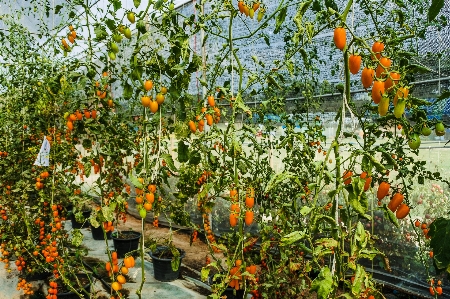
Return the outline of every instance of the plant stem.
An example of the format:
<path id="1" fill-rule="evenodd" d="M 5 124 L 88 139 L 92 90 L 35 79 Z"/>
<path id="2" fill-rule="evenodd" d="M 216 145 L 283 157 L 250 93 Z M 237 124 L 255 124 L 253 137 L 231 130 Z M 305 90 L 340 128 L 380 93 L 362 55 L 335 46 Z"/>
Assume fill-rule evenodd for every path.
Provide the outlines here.
<path id="1" fill-rule="evenodd" d="M 89 51 L 88 60 L 90 63 L 92 60 L 93 54 L 93 50 L 91 38 L 91 33 L 89 21 L 89 15 L 88 11 L 90 7 L 89 6 L 89 0 L 86 0 L 85 8 L 86 16 L 86 25 L 88 32 L 88 47 Z"/>
<path id="2" fill-rule="evenodd" d="M 146 279 L 145 274 L 144 251 L 144 236 L 143 232 L 144 232 L 145 219 L 143 217 L 141 220 L 141 233 L 142 231 L 141 238 L 140 254 L 141 256 L 141 283 L 138 290 L 136 290 L 136 293 L 140 299 L 142 298 L 142 289 Z"/>
<path id="3" fill-rule="evenodd" d="M 348 14 L 353 4 L 353 0 L 349 0 L 349 3 L 348 1 L 347 5 L 342 14 L 341 17 L 342 22 L 345 22 Z"/>

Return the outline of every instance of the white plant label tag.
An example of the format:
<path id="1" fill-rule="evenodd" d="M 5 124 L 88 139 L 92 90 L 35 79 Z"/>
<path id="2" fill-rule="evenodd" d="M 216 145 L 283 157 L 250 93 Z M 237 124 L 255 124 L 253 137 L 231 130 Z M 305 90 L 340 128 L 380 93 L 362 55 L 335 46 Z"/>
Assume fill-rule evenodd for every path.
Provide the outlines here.
<path id="1" fill-rule="evenodd" d="M 49 160 L 50 148 L 50 144 L 46 137 L 47 136 L 44 136 L 42 144 L 36 160 L 35 159 L 34 165 L 41 166 L 49 166 Z"/>

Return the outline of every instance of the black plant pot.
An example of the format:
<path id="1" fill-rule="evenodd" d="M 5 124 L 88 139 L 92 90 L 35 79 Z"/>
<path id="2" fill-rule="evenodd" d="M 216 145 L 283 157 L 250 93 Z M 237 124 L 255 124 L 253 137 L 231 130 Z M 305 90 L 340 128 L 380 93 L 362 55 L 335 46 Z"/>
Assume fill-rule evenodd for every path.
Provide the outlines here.
<path id="1" fill-rule="evenodd" d="M 115 251 L 117 252 L 118 258 L 123 258 L 126 254 L 130 252 L 138 249 L 141 236 L 141 232 L 131 231 L 124 231 L 120 233 L 116 232 L 112 234 L 113 244 L 114 242 Z"/>
<path id="2" fill-rule="evenodd" d="M 84 297 L 81 297 L 76 294 L 76 293 L 69 291 L 70 292 L 65 292 L 57 293 L 57 298 L 72 299 L 86 298 L 89 297 L 85 294 L 90 294 L 91 289 L 91 285 L 89 280 L 80 290 L 76 290 L 79 291 L 77 292 L 84 295 Z M 85 274 L 77 274 L 78 278 L 89 278 L 89 276 Z"/>
<path id="3" fill-rule="evenodd" d="M 230 299 L 243 299 L 244 297 L 244 290 L 238 290 L 236 291 L 236 295 L 234 295 L 233 290 L 235 289 L 228 287 L 227 288 L 224 292 L 223 292 L 221 296 L 228 296 L 225 298 Z"/>
<path id="4" fill-rule="evenodd" d="M 76 221 L 75 215 L 72 210 L 71 214 L 70 212 L 70 217 L 72 224 L 72 228 L 78 228 L 76 229 L 84 228 L 88 228 L 90 225 L 90 223 L 88 219 L 90 217 L 91 211 L 84 211 L 82 212 L 84 220 L 86 220 L 82 223 L 80 223 Z"/>
<path id="5" fill-rule="evenodd" d="M 104 240 L 104 236 L 103 229 L 101 225 L 100 226 L 96 228 L 91 225 L 91 230 L 93 239 L 96 240 Z M 106 232 L 107 239 L 111 239 L 112 237 L 112 232 L 110 231 L 108 232 Z"/>
<path id="6" fill-rule="evenodd" d="M 27 282 L 28 281 L 31 281 L 44 280 L 51 276 L 52 274 L 52 272 L 48 272 L 42 271 L 44 272 L 37 272 L 30 274 L 26 274 L 25 278 Z"/>
<path id="7" fill-rule="evenodd" d="M 154 276 L 156 280 L 166 282 L 175 280 L 179 278 L 180 274 L 181 261 L 185 256 L 185 251 L 181 249 L 177 248 L 180 253 L 180 265 L 176 271 L 173 271 L 171 264 L 172 258 L 161 258 L 159 257 L 162 252 L 169 248 L 165 246 L 158 246 L 154 252 L 149 252 L 150 257 L 152 258 L 154 271 Z"/>

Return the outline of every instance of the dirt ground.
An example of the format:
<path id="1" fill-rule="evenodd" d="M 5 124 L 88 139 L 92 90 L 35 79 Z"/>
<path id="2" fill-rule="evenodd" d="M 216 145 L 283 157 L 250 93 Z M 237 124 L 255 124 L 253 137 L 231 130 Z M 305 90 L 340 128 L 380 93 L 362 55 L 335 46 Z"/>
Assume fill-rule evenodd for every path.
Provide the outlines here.
<path id="1" fill-rule="evenodd" d="M 182 261 L 182 263 L 186 266 L 196 271 L 200 272 L 206 261 L 206 257 L 209 253 L 207 245 L 199 239 L 198 239 L 190 245 L 190 237 L 187 233 L 178 231 L 173 228 L 172 235 L 173 244 L 187 253 Z M 160 226 L 155 228 L 152 223 L 145 223 L 144 231 L 145 239 L 151 238 L 162 241 L 168 238 L 169 234 L 169 228 Z M 132 229 L 137 231 L 141 231 L 141 220 L 136 218 L 129 214 L 128 214 L 126 224 L 120 224 L 119 229 L 124 230 Z M 192 277 L 198 279 L 201 277 Z"/>

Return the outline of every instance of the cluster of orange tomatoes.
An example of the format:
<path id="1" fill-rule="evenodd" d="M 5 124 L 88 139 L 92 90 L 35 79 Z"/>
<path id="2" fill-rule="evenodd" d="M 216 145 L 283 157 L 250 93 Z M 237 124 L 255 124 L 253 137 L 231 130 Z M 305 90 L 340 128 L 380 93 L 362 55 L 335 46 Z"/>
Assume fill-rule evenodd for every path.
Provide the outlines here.
<path id="1" fill-rule="evenodd" d="M 437 281 L 437 286 L 435 286 L 434 278 L 430 280 L 430 285 L 429 290 L 431 295 L 434 296 L 435 294 L 440 295 L 442 295 L 443 291 L 442 286 L 442 284 L 440 280 Z"/>
<path id="2" fill-rule="evenodd" d="M 98 174 L 100 171 L 101 167 L 103 167 L 104 161 L 104 160 L 103 156 L 100 156 L 99 159 L 99 163 L 96 163 L 94 159 L 90 159 L 90 162 L 93 167 L 94 171 L 94 174 Z"/>
<path id="3" fill-rule="evenodd" d="M 34 291 L 32 289 L 32 285 L 31 283 L 27 283 L 25 279 L 20 279 L 17 285 L 17 290 L 23 289 L 25 295 L 33 295 L 34 293 Z"/>
<path id="4" fill-rule="evenodd" d="M 57 299 L 58 289 L 58 283 L 54 281 L 50 281 L 49 284 L 50 288 L 48 290 L 48 296 L 47 294 L 46 299 Z"/>
<path id="5" fill-rule="evenodd" d="M 246 1 L 240 0 L 238 0 L 238 9 L 240 13 L 244 15 L 253 19 L 256 12 L 258 11 L 257 18 L 258 22 L 261 21 L 264 15 L 266 10 L 264 6 L 261 6 L 261 3 L 258 1 L 253 1 L 251 4 Z"/>
<path id="6" fill-rule="evenodd" d="M 83 120 L 83 116 L 87 119 L 93 118 L 94 120 L 97 116 L 97 111 L 95 110 L 90 111 L 86 109 L 85 108 L 84 113 L 81 113 L 80 110 L 76 110 L 75 112 L 68 115 L 66 124 L 68 131 L 72 131 L 74 128 L 74 124 L 76 121 L 80 121 Z"/>
<path id="7" fill-rule="evenodd" d="M 35 182 L 36 189 L 40 190 L 44 188 L 44 183 L 41 181 L 49 177 L 49 172 L 47 171 L 45 171 L 41 173 L 39 177 L 36 178 L 36 184 Z"/>
<path id="8" fill-rule="evenodd" d="M 197 130 L 203 133 L 205 122 L 204 118 L 205 120 L 206 118 L 206 123 L 209 127 L 213 125 L 213 123 L 218 123 L 220 120 L 221 113 L 219 108 L 216 105 L 214 96 L 210 95 L 207 98 L 207 99 L 208 107 L 204 107 L 201 108 L 201 113 L 195 117 L 196 122 L 195 123 L 192 119 L 188 124 L 189 128 L 192 133 L 196 133 Z M 208 110 L 209 106 L 209 109 L 213 109 L 213 113 Z"/>
<path id="9" fill-rule="evenodd" d="M 206 237 L 211 244 L 211 247 L 215 253 L 221 252 L 220 251 L 217 247 L 212 244 L 215 244 L 216 242 L 216 240 L 213 232 L 211 228 L 209 219 L 209 215 L 208 213 L 204 213 L 202 214 L 203 220 L 203 226 L 205 231 Z"/>
<path id="10" fill-rule="evenodd" d="M 129 256 L 124 258 L 122 267 L 120 269 L 120 274 L 119 274 L 115 277 L 115 281 L 111 284 L 112 289 L 117 292 L 121 290 L 122 289 L 122 285 L 126 283 L 126 279 L 124 275 L 127 275 L 129 272 L 129 268 L 133 268 L 135 265 L 135 261 L 133 257 Z M 105 266 L 106 270 L 110 276 L 114 273 L 119 273 L 119 263 L 118 259 L 117 252 L 113 251 L 112 253 L 111 251 L 112 264 L 112 266 L 110 262 L 107 262 Z"/>
<path id="11" fill-rule="evenodd" d="M 8 156 L 8 152 L 4 151 L 2 151 L 4 152 L 0 151 L 0 157 L 7 157 Z"/>
<path id="12" fill-rule="evenodd" d="M 1 218 L 5 221 L 8 219 L 7 213 L 5 209 L 3 209 L 0 205 L 1 210 L 0 211 Z"/>
<path id="13" fill-rule="evenodd" d="M 415 223 L 415 227 L 420 228 L 422 231 L 426 239 L 428 239 L 431 237 L 428 234 L 429 231 L 427 223 L 423 222 L 422 224 L 419 220 L 416 220 Z M 433 253 L 434 252 L 430 251 L 430 257 L 433 258 Z"/>
<path id="14" fill-rule="evenodd" d="M 207 180 L 212 174 L 212 172 L 204 170 L 202 174 L 199 178 L 196 183 L 197 185 L 201 185 L 205 183 Z"/>
<path id="15" fill-rule="evenodd" d="M 147 80 L 145 81 L 144 82 L 144 89 L 146 93 L 141 97 L 141 102 L 144 107 L 148 107 L 152 113 L 156 113 L 161 105 L 164 103 L 167 92 L 168 91 L 166 87 L 162 86 L 160 90 L 156 95 L 154 101 L 151 93 L 149 96 L 148 92 L 153 88 L 153 83 L 151 80 Z"/>
<path id="16" fill-rule="evenodd" d="M 233 189 L 230 192 L 231 207 L 230 208 L 230 215 L 229 219 L 231 227 L 235 227 L 238 223 L 240 211 L 240 206 L 238 200 L 239 196 L 237 190 Z M 252 225 L 254 218 L 254 213 L 253 209 L 254 203 L 254 189 L 249 187 L 246 194 L 245 203 L 246 208 L 244 221 L 247 226 Z"/>
<path id="17" fill-rule="evenodd" d="M 67 38 L 69 41 L 69 42 L 73 44 L 74 43 L 77 36 L 77 34 L 72 25 L 69 26 L 69 31 L 70 31 L 67 36 Z M 65 50 L 69 50 L 70 49 L 69 45 L 65 39 L 66 38 L 62 38 L 62 42 L 61 40 L 62 45 Z"/>
<path id="18" fill-rule="evenodd" d="M 371 49 L 374 55 L 372 55 L 372 60 L 376 61 L 376 68 L 366 67 L 363 70 L 361 74 L 361 81 L 364 88 L 372 88 L 371 94 L 373 102 L 378 105 L 378 111 L 380 116 L 385 116 L 388 111 L 390 103 L 390 98 L 389 94 L 393 95 L 394 115 L 397 119 L 403 116 L 406 105 L 406 99 L 409 93 L 409 88 L 406 86 L 401 86 L 397 88 L 393 88 L 398 84 L 401 78 L 401 73 L 391 69 L 392 63 L 390 58 L 383 56 L 383 52 L 385 49 L 385 45 L 380 41 L 375 41 Z M 334 41 L 337 48 L 344 51 L 346 44 L 346 29 L 339 27 L 334 30 Z M 349 56 L 349 69 L 352 74 L 356 74 L 360 71 L 362 57 L 356 53 Z"/>
<path id="19" fill-rule="evenodd" d="M 396 192 L 392 197 L 389 202 L 388 207 L 392 212 L 396 213 L 396 219 L 403 219 L 409 214 L 410 210 L 409 206 L 405 203 L 403 203 L 404 197 L 400 192 Z M 381 205 L 381 201 L 387 196 L 389 195 L 391 186 L 387 181 L 383 181 L 378 185 L 377 193 L 378 205 Z M 367 191 L 370 187 L 373 178 L 369 176 L 365 171 L 360 174 L 360 178 L 365 180 L 364 191 Z M 345 185 L 351 184 L 351 180 L 353 175 L 353 172 L 349 170 L 346 170 L 343 175 L 343 180 Z"/>
<path id="20" fill-rule="evenodd" d="M 242 276 L 241 269 L 242 267 L 243 269 L 242 260 L 236 260 L 235 262 L 235 266 L 231 268 L 229 273 L 230 281 L 229 285 L 230 287 L 236 289 L 234 290 L 239 290 L 240 288 L 240 284 L 242 280 Z M 257 270 L 256 265 L 250 265 L 245 267 L 245 271 L 252 275 L 255 275 Z"/>
<path id="21" fill-rule="evenodd" d="M 136 189 L 136 193 L 137 195 L 135 199 L 137 206 L 137 210 L 138 208 L 141 218 L 145 218 L 147 214 L 146 215 L 147 212 L 152 210 L 153 204 L 155 200 L 156 186 L 155 184 L 149 184 L 147 188 L 149 192 L 144 194 L 144 190 L 137 188 Z M 138 179 L 142 183 L 145 181 L 141 178 Z M 154 225 L 157 226 L 155 223 L 154 221 Z M 144 196 L 145 198 L 145 203 L 144 200 Z M 159 197 L 158 200 L 160 200 Z M 156 223 L 157 225 L 157 220 Z"/>

